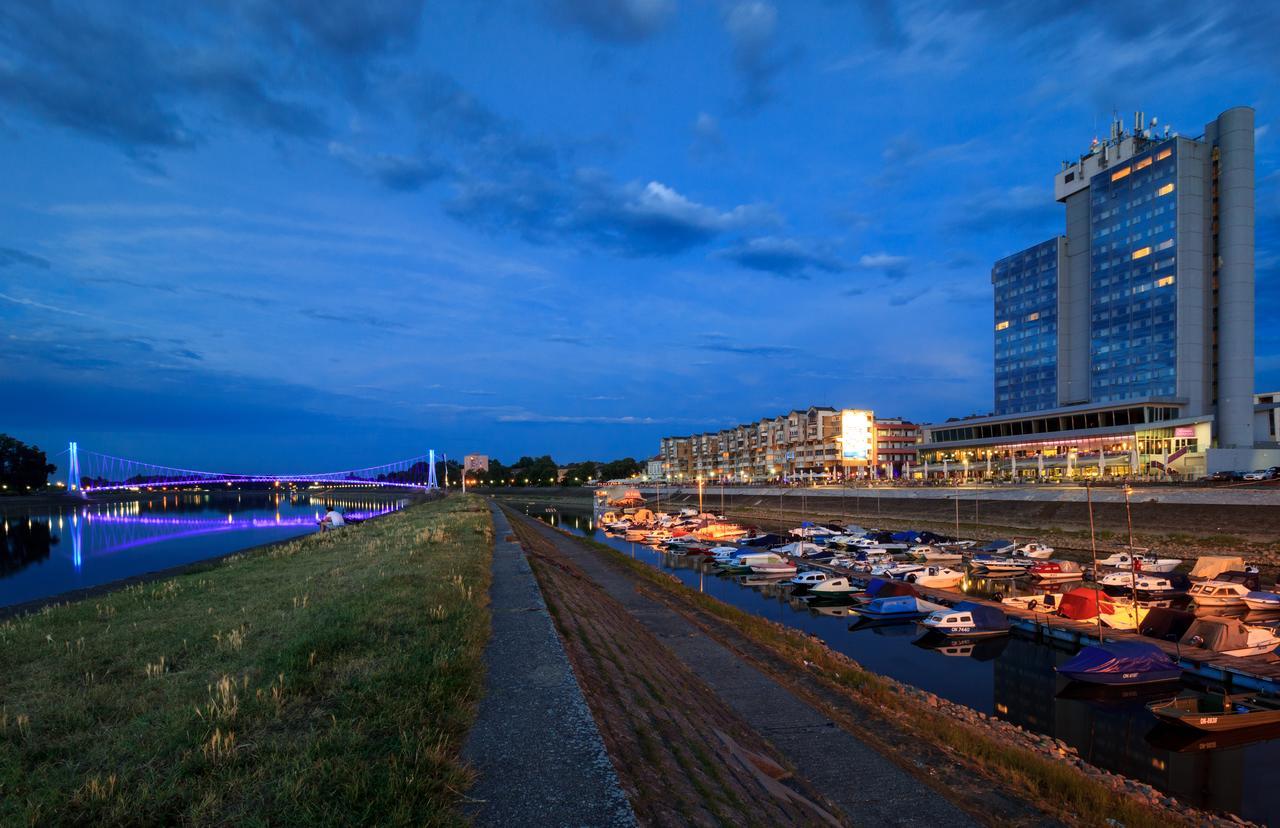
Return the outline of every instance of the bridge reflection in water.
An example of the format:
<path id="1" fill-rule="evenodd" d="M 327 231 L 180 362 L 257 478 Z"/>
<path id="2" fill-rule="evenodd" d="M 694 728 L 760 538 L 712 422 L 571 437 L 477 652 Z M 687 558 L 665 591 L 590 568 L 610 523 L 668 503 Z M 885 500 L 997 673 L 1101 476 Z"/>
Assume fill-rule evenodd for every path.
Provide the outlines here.
<path id="1" fill-rule="evenodd" d="M 330 495 L 287 494 L 265 491 L 171 492 L 128 501 L 6 515 L 0 523 L 0 607 L 23 602 L 222 555 L 237 550 L 314 532 L 327 504 L 357 521 L 400 509 L 406 501 L 402 498 L 357 491 Z"/>

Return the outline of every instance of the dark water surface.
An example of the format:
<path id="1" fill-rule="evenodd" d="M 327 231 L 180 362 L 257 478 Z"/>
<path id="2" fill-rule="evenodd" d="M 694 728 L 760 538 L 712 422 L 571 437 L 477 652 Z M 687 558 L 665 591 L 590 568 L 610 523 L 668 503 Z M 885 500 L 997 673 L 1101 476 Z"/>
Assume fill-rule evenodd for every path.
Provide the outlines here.
<path id="1" fill-rule="evenodd" d="M 1262 824 L 1280 824 L 1280 728 L 1198 739 L 1158 723 L 1143 705 L 1152 698 L 1126 700 L 1070 697 L 1079 686 L 1068 687 L 1053 669 L 1074 654 L 1074 648 L 1037 642 L 1020 634 L 981 641 L 970 647 L 926 648 L 914 643 L 920 631 L 913 622 L 850 631 L 851 618 L 841 607 L 815 611 L 775 584 L 752 584 L 703 572 L 697 559 L 672 555 L 607 535 L 596 527 L 592 512 L 557 506 L 549 513 L 546 504 L 512 501 L 526 513 L 606 544 L 678 577 L 685 584 L 732 605 L 814 635 L 867 668 L 1072 745 L 1090 763 L 1141 780 L 1196 806 L 1236 813 Z M 993 584 L 977 582 L 976 591 L 990 591 Z M 1007 594 L 1011 582 L 1000 582 Z"/>
<path id="2" fill-rule="evenodd" d="M 404 501 L 355 492 L 326 497 L 265 491 L 232 491 L 224 492 L 172 492 L 112 503 L 95 503 L 82 506 L 25 509 L 0 512 L 0 608 L 202 560 L 243 549 L 317 531 L 317 521 L 328 503 L 352 517 L 367 517 L 401 508 Z"/>

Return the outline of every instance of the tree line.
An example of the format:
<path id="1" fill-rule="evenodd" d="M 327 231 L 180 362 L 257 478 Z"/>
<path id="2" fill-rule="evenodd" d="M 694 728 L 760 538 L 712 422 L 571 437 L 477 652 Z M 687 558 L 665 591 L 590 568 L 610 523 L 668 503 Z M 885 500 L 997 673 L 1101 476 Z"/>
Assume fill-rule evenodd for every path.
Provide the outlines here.
<path id="1" fill-rule="evenodd" d="M 48 485 L 49 476 L 57 470 L 57 466 L 48 462 L 46 454 L 37 446 L 31 446 L 9 435 L 0 433 L 0 495 L 27 494 L 45 489 Z"/>
<path id="2" fill-rule="evenodd" d="M 630 478 L 641 473 L 643 469 L 640 462 L 630 457 L 605 462 L 585 461 L 559 466 L 549 454 L 538 457 L 523 456 L 509 467 L 496 459 L 490 458 L 488 471 L 472 471 L 467 473 L 468 483 L 481 485 L 578 486 L 587 485 L 588 481 L 599 481 Z M 559 474 L 562 467 L 565 471 L 563 477 Z"/>

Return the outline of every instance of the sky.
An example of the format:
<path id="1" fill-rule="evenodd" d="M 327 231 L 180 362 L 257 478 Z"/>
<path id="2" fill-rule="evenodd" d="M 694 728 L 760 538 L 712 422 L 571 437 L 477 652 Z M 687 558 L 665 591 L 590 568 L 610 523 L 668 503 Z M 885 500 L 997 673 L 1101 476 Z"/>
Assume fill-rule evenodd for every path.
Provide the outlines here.
<path id="1" fill-rule="evenodd" d="M 1129 125 L 1137 108 L 1194 137 L 1223 109 L 1242 104 L 1257 109 L 1258 390 L 1280 388 L 1280 215 L 1280 4 L 1157 2 L 914 2 L 815 0 L 456 0 L 213 0 L 178 4 L 6 0 L 0 17 L 0 429 L 55 452 L 73 438 L 85 449 L 183 467 L 288 473 L 370 465 L 426 452 L 553 455 L 559 462 L 656 454 L 660 436 L 714 430 L 811 405 L 861 407 L 925 422 L 992 410 L 992 261 L 1063 232 L 1063 208 L 1052 200 L 1052 177 L 1119 113 Z"/>

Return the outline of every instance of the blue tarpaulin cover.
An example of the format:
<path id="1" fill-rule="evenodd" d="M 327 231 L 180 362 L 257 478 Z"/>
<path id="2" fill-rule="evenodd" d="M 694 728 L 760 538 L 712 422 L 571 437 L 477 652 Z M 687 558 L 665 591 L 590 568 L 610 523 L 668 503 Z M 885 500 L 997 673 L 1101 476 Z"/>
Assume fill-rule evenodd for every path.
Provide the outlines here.
<path id="1" fill-rule="evenodd" d="M 1126 674 L 1136 674 L 1148 681 L 1159 677 L 1177 678 L 1181 671 L 1171 657 L 1155 645 L 1139 641 L 1125 642 L 1116 641 L 1085 647 L 1074 657 L 1059 667 L 1059 672 L 1077 677 L 1092 675 L 1099 676 Z"/>
<path id="2" fill-rule="evenodd" d="M 975 626 L 981 629 L 1007 629 L 1010 625 L 1004 612 L 998 608 L 972 602 L 961 602 L 954 605 L 951 609 L 971 613 Z"/>

